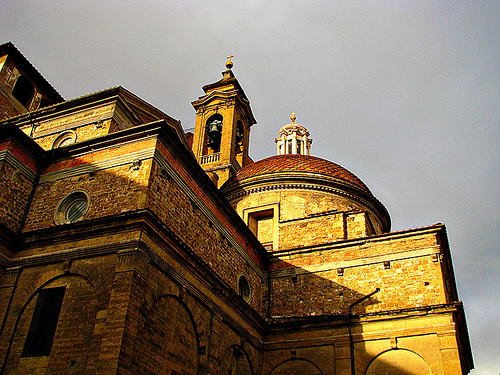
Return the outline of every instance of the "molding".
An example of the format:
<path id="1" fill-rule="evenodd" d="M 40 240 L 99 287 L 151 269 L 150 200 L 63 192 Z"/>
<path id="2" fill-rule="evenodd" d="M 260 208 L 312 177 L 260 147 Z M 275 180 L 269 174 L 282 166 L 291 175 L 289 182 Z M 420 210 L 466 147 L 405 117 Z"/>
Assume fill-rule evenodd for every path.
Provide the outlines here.
<path id="1" fill-rule="evenodd" d="M 237 199 L 256 193 L 264 192 L 274 190 L 308 190 L 325 192 L 345 197 L 351 200 L 359 203 L 367 207 L 375 213 L 378 217 L 382 219 L 386 218 L 387 212 L 382 211 L 369 201 L 358 196 L 341 189 L 318 184 L 304 183 L 280 183 L 271 185 L 261 186 L 238 192 L 236 192 L 228 196 L 228 201 L 232 202 Z M 371 198 L 381 206 L 383 206 L 375 197 L 371 196 Z M 390 222 L 386 223 L 390 225 Z"/>
<path id="2" fill-rule="evenodd" d="M 40 177 L 40 183 L 44 183 L 51 182 L 62 179 L 88 173 L 112 168 L 132 163 L 136 160 L 152 159 L 155 152 L 155 147 L 150 148 L 114 157 L 106 160 L 98 161 L 64 169 L 59 171 L 52 172 L 45 174 Z M 93 152 L 99 152 L 99 150 Z"/>
<path id="3" fill-rule="evenodd" d="M 36 136 L 32 139 L 37 139 L 42 138 L 49 135 L 56 134 L 63 132 L 67 130 L 73 130 L 85 126 L 112 119 L 114 114 L 104 114 L 106 115 L 101 115 L 90 117 L 86 117 L 85 119 L 68 123 L 69 124 L 62 125 L 37 132 L 36 131 L 36 127 L 41 126 L 41 124 L 35 127 Z M 57 119 L 48 119 L 43 122 L 44 124 Z M 67 117 L 65 116 L 59 116 L 62 117 Z M 36 122 L 41 122 L 40 120 Z"/>
<path id="4" fill-rule="evenodd" d="M 47 264 L 61 262 L 67 259 L 77 259 L 103 256 L 117 253 L 120 251 L 129 249 L 132 245 L 136 247 L 140 239 L 132 239 L 128 240 L 103 244 L 86 246 L 73 248 L 34 255 L 10 259 L 9 267 L 28 267 L 39 266 Z"/>
<path id="5" fill-rule="evenodd" d="M 325 272 L 335 270 L 340 268 L 343 269 L 363 266 L 387 262 L 399 261 L 404 259 L 408 259 L 429 256 L 436 254 L 440 254 L 440 245 L 436 245 L 428 247 L 403 251 L 397 253 L 365 257 L 352 260 L 335 262 L 330 262 L 326 264 L 306 266 L 306 265 L 299 268 L 294 267 L 286 269 L 274 270 L 270 270 L 270 276 L 273 278 L 287 277 L 297 275 Z M 325 249 L 321 251 L 328 251 Z"/>
<path id="6" fill-rule="evenodd" d="M 15 168 L 21 171 L 30 181 L 30 182 L 34 183 L 36 179 L 36 173 L 29 168 L 16 157 L 8 150 L 2 150 L 4 151 L 0 151 L 0 161 L 6 160 L 4 161 L 9 164 Z"/>
<path id="7" fill-rule="evenodd" d="M 2 253 L 0 253 L 0 268 L 5 268 L 9 267 L 10 263 L 10 258 Z"/>

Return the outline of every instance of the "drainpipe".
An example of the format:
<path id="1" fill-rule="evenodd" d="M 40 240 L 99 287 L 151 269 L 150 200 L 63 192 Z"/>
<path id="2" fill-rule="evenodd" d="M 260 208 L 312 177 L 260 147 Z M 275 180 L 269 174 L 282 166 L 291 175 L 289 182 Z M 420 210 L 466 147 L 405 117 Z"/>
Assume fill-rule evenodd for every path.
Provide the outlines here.
<path id="1" fill-rule="evenodd" d="M 376 288 L 373 292 L 367 295 L 366 295 L 349 305 L 348 313 L 347 318 L 347 323 L 349 336 L 350 348 L 351 372 L 351 375 L 355 375 L 355 368 L 354 347 L 354 342 L 351 330 L 350 317 L 351 319 L 351 312 L 352 308 L 367 299 L 371 297 L 375 294 L 380 291 L 380 288 Z"/>

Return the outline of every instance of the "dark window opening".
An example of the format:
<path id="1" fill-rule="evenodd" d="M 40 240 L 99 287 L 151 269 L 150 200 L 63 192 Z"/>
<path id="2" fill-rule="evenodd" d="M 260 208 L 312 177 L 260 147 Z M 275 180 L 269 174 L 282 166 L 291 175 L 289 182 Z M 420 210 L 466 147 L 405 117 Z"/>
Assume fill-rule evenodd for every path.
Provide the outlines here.
<path id="1" fill-rule="evenodd" d="M 238 291 L 241 296 L 245 298 L 248 298 L 250 295 L 250 286 L 248 281 L 246 277 L 245 276 L 241 276 L 239 279 L 238 284 Z"/>
<path id="2" fill-rule="evenodd" d="M 52 103 L 51 101 L 46 99 L 42 99 L 40 103 L 39 108 L 44 108 L 53 104 Z"/>
<path id="3" fill-rule="evenodd" d="M 297 152 L 295 153 L 299 154 L 302 154 L 302 149 L 301 140 L 297 139 Z"/>
<path id="4" fill-rule="evenodd" d="M 12 94 L 23 106 L 29 109 L 34 93 L 34 86 L 28 78 L 24 76 L 19 76 L 13 89 Z"/>
<path id="5" fill-rule="evenodd" d="M 222 133 L 223 123 L 222 121 L 223 119 L 221 115 L 217 114 L 209 118 L 206 124 L 206 128 L 207 138 L 208 141 L 207 146 L 213 150 L 213 152 L 219 152 L 220 150 L 221 139 Z"/>
<path id="6" fill-rule="evenodd" d="M 39 292 L 30 327 L 27 335 L 22 357 L 26 357 L 49 356 L 51 350 L 60 313 L 66 287 L 59 287 L 57 288 L 44 289 Z"/>

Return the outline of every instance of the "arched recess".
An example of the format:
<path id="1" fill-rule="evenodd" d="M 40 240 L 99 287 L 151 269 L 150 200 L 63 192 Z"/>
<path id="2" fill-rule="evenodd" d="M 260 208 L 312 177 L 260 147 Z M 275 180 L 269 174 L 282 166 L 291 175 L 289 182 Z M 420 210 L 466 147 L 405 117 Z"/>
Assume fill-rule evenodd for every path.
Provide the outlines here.
<path id="1" fill-rule="evenodd" d="M 208 148 L 214 153 L 220 152 L 221 141 L 223 125 L 223 119 L 222 115 L 218 114 L 213 114 L 215 115 L 210 116 L 205 125 L 206 129 L 206 144 Z"/>
<path id="2" fill-rule="evenodd" d="M 235 153 L 238 154 L 242 152 L 242 148 L 241 146 L 243 142 L 244 138 L 244 129 L 243 124 L 241 120 L 238 120 L 237 123 L 236 127 L 235 144 Z"/>
<path id="3" fill-rule="evenodd" d="M 388 375 L 430 375 L 432 374 L 429 367 L 421 357 L 412 351 L 401 349 L 394 349 L 382 353 L 373 359 L 369 365 L 365 374 L 368 375 L 377 375 L 381 374 Z"/>
<path id="4" fill-rule="evenodd" d="M 139 331 L 135 345 L 134 374 L 174 374 L 197 375 L 199 365 L 199 341 L 193 317 L 186 305 L 179 299 L 172 295 L 165 295 L 156 300 L 146 315 L 143 327 Z"/>
<path id="5" fill-rule="evenodd" d="M 81 275 L 67 273 L 51 279 L 35 290 L 22 307 L 15 324 L 11 341 L 6 356 L 6 360 L 2 369 L 6 373 L 14 369 L 20 373 L 35 373 L 40 366 L 45 367 L 48 373 L 60 371 L 69 371 L 82 374 L 93 359 L 90 352 L 97 309 L 97 297 L 95 288 L 86 278 Z M 52 330 L 53 338 L 48 355 L 26 353 L 26 348 L 28 332 L 35 319 L 37 314 L 35 310 L 40 295 L 46 290 L 63 289 L 64 291 L 59 314 L 56 321 L 55 334 Z M 34 338 L 34 340 L 46 340 L 45 336 Z"/>
<path id="6" fill-rule="evenodd" d="M 242 347 L 238 345 L 232 345 L 226 352 L 222 360 L 221 364 L 221 368 L 219 374 L 224 375 L 253 375 L 253 369 L 248 355 Z"/>
<path id="7" fill-rule="evenodd" d="M 30 105 L 34 95 L 34 87 L 31 81 L 25 76 L 22 75 L 18 77 L 13 89 L 12 94 L 22 105 L 28 109 L 30 108 Z"/>
<path id="8" fill-rule="evenodd" d="M 322 375 L 321 370 L 312 362 L 304 359 L 298 358 L 293 358 L 282 362 L 273 369 L 270 375 Z"/>

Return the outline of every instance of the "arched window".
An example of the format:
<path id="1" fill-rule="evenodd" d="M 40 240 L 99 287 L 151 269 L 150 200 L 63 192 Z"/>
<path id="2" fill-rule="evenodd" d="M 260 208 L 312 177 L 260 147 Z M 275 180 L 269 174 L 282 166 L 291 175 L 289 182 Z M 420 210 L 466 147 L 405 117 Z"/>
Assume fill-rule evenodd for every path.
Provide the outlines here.
<path id="1" fill-rule="evenodd" d="M 50 354 L 61 309 L 66 287 L 51 288 L 42 289 L 39 293 L 32 320 L 27 336 L 24 348 L 22 353 L 22 357 L 32 357 L 47 356 Z"/>
<path id="2" fill-rule="evenodd" d="M 244 299 L 248 301 L 250 298 L 251 291 L 250 289 L 250 285 L 246 276 L 242 275 L 239 277 L 238 284 L 238 292 Z"/>
<path id="3" fill-rule="evenodd" d="M 235 141 L 234 148 L 235 146 L 235 151 L 237 154 L 241 152 L 241 147 L 240 147 L 243 141 L 244 137 L 244 133 L 243 124 L 240 119 L 237 121 L 236 130 Z"/>
<path id="4" fill-rule="evenodd" d="M 219 152 L 220 150 L 221 139 L 223 124 L 223 117 L 219 114 L 215 114 L 209 118 L 206 124 L 207 146 L 213 150 L 213 152 Z"/>
<path id="5" fill-rule="evenodd" d="M 19 76 L 13 89 L 12 94 L 23 106 L 29 109 L 34 93 L 34 87 L 30 80 L 24 75 Z"/>

